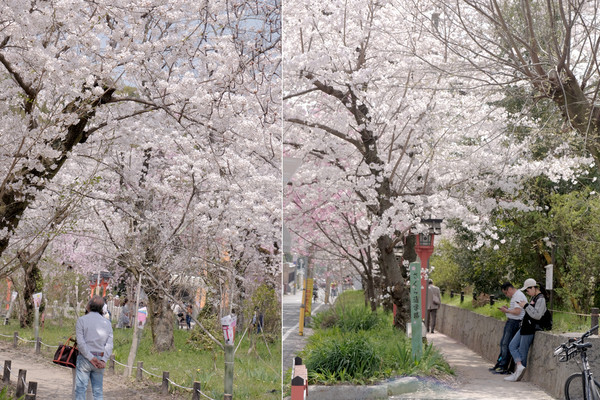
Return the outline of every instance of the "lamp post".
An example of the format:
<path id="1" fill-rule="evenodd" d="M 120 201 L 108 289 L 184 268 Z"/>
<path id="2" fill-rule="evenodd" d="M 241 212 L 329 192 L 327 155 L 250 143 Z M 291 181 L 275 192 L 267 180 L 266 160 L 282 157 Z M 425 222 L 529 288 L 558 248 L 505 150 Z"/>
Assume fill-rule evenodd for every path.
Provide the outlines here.
<path id="1" fill-rule="evenodd" d="M 434 236 L 441 234 L 441 219 L 424 219 L 420 222 L 430 225 L 428 231 L 424 233 L 420 233 L 417 237 L 417 242 L 415 246 L 415 250 L 420 260 L 421 266 L 421 307 L 422 315 L 426 317 L 426 312 L 427 290 L 428 286 L 427 279 L 427 274 L 422 271 L 428 271 L 429 259 L 433 252 L 434 248 Z"/>

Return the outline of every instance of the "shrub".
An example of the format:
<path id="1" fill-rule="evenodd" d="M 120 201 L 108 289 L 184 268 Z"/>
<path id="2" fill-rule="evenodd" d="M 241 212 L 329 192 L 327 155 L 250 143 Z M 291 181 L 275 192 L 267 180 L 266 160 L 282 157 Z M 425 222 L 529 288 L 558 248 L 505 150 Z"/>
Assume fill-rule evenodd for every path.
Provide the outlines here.
<path id="1" fill-rule="evenodd" d="M 381 358 L 377 355 L 373 346 L 367 336 L 361 333 L 356 333 L 342 334 L 338 329 L 334 329 L 332 334 L 321 336 L 316 339 L 317 343 L 311 349 L 308 354 L 306 363 L 307 369 L 317 376 L 320 375 L 324 377 L 329 381 L 349 381 L 362 380 L 370 378 L 380 370 L 381 362 Z"/>

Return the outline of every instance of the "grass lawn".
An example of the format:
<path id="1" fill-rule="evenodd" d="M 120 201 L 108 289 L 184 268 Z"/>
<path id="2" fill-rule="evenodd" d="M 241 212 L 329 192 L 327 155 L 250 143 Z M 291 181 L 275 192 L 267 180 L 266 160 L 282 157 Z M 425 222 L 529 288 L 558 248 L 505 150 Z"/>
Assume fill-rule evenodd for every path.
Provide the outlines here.
<path id="1" fill-rule="evenodd" d="M 201 382 L 203 392 L 213 398 L 222 398 L 224 389 L 224 354 L 219 347 L 216 351 L 197 350 L 188 341 L 191 332 L 184 330 L 174 330 L 175 351 L 156 353 L 152 351 L 152 342 L 150 329 L 145 329 L 139 346 L 135 366 L 139 360 L 143 362 L 143 369 L 162 377 L 162 371 L 169 371 L 171 380 L 179 385 L 192 388 L 194 380 Z M 253 335 L 257 346 L 249 355 L 250 339 L 247 333 L 235 354 L 234 379 L 234 398 L 249 399 L 281 400 L 281 335 L 272 343 L 266 344 L 263 335 Z M 39 331 L 43 343 L 54 346 L 65 342 L 68 337 L 74 334 L 75 320 L 65 320 L 62 327 L 46 321 L 45 327 Z M 126 365 L 132 339 L 133 329 L 114 329 L 114 353 L 116 361 Z M 34 340 L 34 329 L 21 329 L 17 321 L 12 320 L 8 326 L 0 325 L 0 340 L 12 342 L 13 332 L 18 331 L 20 337 L 29 340 Z M 42 353 L 51 359 L 56 349 L 42 345 Z M 19 341 L 19 346 L 34 352 L 34 344 Z M 144 374 L 144 379 L 154 380 L 159 386 L 162 379 Z M 116 364 L 117 373 L 122 373 L 124 368 Z M 242 336 L 243 330 L 236 335 L 237 341 Z"/>

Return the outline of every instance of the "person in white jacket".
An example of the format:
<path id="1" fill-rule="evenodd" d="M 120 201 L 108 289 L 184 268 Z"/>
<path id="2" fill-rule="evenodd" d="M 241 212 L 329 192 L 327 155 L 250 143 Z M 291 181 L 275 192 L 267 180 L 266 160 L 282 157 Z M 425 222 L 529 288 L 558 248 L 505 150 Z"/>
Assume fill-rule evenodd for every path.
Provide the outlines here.
<path id="1" fill-rule="evenodd" d="M 112 353 L 113 347 L 113 332 L 111 322 L 102 316 L 102 312 L 104 304 L 103 298 L 99 296 L 93 296 L 89 302 L 87 308 L 89 312 L 77 320 L 76 327 L 77 346 L 79 351 L 76 364 L 76 372 L 75 395 L 75 400 L 85 400 L 88 382 L 91 382 L 92 388 L 92 392 L 94 400 L 103 400 L 103 378 L 106 362 Z"/>

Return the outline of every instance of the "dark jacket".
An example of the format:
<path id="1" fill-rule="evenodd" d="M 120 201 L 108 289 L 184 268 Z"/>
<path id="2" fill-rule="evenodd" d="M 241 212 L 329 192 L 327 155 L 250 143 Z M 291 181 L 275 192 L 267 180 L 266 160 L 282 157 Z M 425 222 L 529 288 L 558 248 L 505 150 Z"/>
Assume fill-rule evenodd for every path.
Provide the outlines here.
<path id="1" fill-rule="evenodd" d="M 541 293 L 532 298 L 532 299 L 529 303 L 525 305 L 525 315 L 522 321 L 520 332 L 521 335 L 530 335 L 535 334 L 536 330 L 541 330 L 539 323 L 542 318 L 547 310 L 545 296 Z"/>

